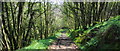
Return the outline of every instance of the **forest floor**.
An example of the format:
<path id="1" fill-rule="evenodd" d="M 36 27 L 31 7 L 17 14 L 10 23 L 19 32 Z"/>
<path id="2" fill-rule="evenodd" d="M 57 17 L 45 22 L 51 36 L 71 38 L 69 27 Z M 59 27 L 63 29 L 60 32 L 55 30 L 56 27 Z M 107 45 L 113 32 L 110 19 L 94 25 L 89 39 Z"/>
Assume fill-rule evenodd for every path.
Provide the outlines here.
<path id="1" fill-rule="evenodd" d="M 51 43 L 53 44 L 49 46 L 48 49 L 78 49 L 78 48 L 75 44 L 66 34 L 67 33 L 62 33 L 60 37 L 57 38 L 55 42 Z"/>

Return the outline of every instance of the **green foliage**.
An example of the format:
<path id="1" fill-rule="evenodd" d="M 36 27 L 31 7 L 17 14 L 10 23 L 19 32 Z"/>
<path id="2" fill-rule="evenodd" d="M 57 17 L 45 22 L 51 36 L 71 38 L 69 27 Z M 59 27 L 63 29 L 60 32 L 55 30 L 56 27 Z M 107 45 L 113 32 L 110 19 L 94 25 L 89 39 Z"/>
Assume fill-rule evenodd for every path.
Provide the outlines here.
<path id="1" fill-rule="evenodd" d="M 70 36 L 72 39 L 76 39 L 74 38 L 78 36 L 83 32 L 83 29 L 80 29 L 76 30 L 70 30 L 71 32 Z"/>
<path id="2" fill-rule="evenodd" d="M 16 51 L 19 51 L 29 49 L 47 49 L 50 44 L 55 40 L 51 39 L 44 39 L 42 40 L 36 40 L 32 41 L 32 43 L 30 45 L 19 50 Z"/>
<path id="3" fill-rule="evenodd" d="M 75 41 L 76 45 L 78 45 L 80 49 L 85 51 L 96 50 L 100 50 L 98 51 L 105 49 L 120 49 L 120 45 L 119 47 L 120 43 L 119 44 L 120 36 L 120 16 L 115 16 L 117 17 L 113 17 L 111 18 L 107 21 L 99 23 L 92 27 L 88 28 L 89 29 L 83 32 L 83 33 L 78 36 L 80 37 L 75 37 L 76 32 L 74 31 L 78 31 L 77 30 L 73 31 L 74 33 L 74 36 L 72 35 L 75 39 L 74 38 L 74 43 Z"/>
<path id="4" fill-rule="evenodd" d="M 58 32 L 56 34 L 55 32 L 55 37 L 60 37 L 62 35 L 60 34 L 62 33 Z"/>
<path id="5" fill-rule="evenodd" d="M 28 49 L 32 49 L 30 50 L 35 49 L 42 49 L 40 50 L 45 49 L 47 49 L 50 44 L 51 46 L 51 43 L 55 41 L 57 37 L 60 37 L 61 33 L 57 32 L 56 32 L 54 36 L 51 36 L 45 39 L 39 40 L 32 40 L 31 44 L 28 46 L 17 50 L 17 51 L 21 51 L 22 50 L 23 51 L 24 49 L 24 51 Z"/>

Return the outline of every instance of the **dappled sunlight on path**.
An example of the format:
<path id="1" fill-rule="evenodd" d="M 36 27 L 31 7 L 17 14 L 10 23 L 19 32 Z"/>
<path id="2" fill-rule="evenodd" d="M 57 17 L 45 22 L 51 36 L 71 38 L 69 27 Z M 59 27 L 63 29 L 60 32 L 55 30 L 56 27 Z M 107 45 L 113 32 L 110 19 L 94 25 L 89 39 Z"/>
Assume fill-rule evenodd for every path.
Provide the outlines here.
<path id="1" fill-rule="evenodd" d="M 57 38 L 56 42 L 53 42 L 52 45 L 49 46 L 48 49 L 78 49 L 78 47 L 73 43 L 75 42 L 71 42 L 73 41 L 68 37 L 67 37 L 65 33 L 62 33 L 60 37 Z"/>

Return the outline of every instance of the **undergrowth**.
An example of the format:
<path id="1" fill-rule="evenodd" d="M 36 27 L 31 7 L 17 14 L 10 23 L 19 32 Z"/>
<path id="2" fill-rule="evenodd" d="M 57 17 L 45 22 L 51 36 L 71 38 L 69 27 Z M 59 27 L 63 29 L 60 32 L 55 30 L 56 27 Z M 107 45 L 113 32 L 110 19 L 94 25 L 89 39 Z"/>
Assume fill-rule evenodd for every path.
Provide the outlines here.
<path id="1" fill-rule="evenodd" d="M 54 36 L 51 36 L 45 39 L 37 40 L 32 40 L 31 44 L 30 45 L 17 50 L 15 51 L 30 51 L 28 50 L 36 51 L 38 49 L 42 51 L 43 50 L 44 51 L 46 49 L 47 50 L 49 45 L 51 45 L 53 41 L 54 42 L 57 38 L 58 37 L 62 34 L 58 32 L 56 32 Z"/>
<path id="2" fill-rule="evenodd" d="M 120 43 L 120 40 L 119 42 L 120 38 L 120 16 L 115 16 L 117 17 L 113 17 L 111 18 L 107 21 L 99 23 L 92 27 L 88 28 L 88 30 L 78 29 L 80 30 L 72 30 L 71 32 L 71 36 L 70 36 L 74 41 L 77 46 L 79 46 L 79 50 L 80 49 L 84 51 L 96 50 L 100 51 L 104 49 L 120 49 L 120 45 L 119 47 Z"/>

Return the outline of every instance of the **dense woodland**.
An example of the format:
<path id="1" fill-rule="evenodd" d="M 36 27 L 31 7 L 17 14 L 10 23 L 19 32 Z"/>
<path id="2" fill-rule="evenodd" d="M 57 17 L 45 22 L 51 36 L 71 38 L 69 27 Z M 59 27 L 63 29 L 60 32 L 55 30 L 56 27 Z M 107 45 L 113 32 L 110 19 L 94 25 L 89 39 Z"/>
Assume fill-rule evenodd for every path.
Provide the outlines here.
<path id="1" fill-rule="evenodd" d="M 50 39 L 51 39 L 54 41 L 56 40 L 51 38 L 52 36 L 53 38 L 57 37 L 55 36 L 61 34 L 57 32 L 60 32 L 67 31 L 66 33 L 79 48 L 81 50 L 93 50 L 93 48 L 97 50 L 104 49 L 120 49 L 120 15 L 120 2 L 64 2 L 60 4 L 53 4 L 50 2 L 2 2 L 1 5 L 0 3 L 1 7 L 2 12 L 0 13 L 1 15 L 1 22 L 0 24 L 1 28 L 0 33 L 1 31 L 2 38 L 0 39 L 2 48 L 0 49 L 3 50 L 8 50 L 27 49 L 32 49 L 37 48 L 37 46 L 33 47 L 34 46 L 33 44 L 36 44 L 36 41 L 40 41 L 37 43 L 41 43 L 46 42 Z M 38 50 L 39 49 L 48 49 L 46 48 L 40 48 L 43 47 L 38 45 L 39 46 Z M 44 47 L 48 47 L 49 46 L 44 43 L 43 45 L 47 45 Z M 41 41 L 44 40 L 46 41 Z M 50 43 L 52 42 L 47 42 Z M 116 38 L 118 39 L 115 39 Z M 34 42 L 35 40 L 35 43 Z"/>

